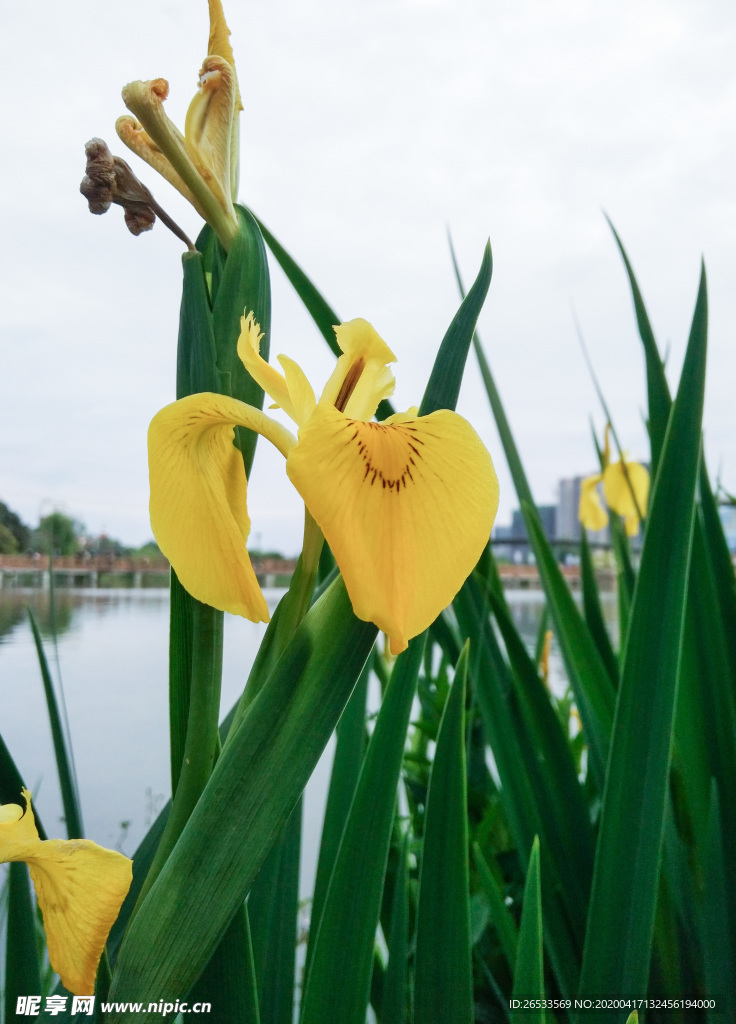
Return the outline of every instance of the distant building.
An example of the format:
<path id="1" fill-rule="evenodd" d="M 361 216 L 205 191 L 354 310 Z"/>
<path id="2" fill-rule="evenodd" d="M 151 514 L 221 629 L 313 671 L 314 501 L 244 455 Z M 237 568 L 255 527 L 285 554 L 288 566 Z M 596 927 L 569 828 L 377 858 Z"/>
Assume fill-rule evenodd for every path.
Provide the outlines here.
<path id="1" fill-rule="evenodd" d="M 736 505 L 728 504 L 722 504 L 718 506 L 719 515 L 729 549 L 732 555 L 736 554 Z"/>
<path id="2" fill-rule="evenodd" d="M 507 541 L 507 543 L 498 543 L 494 545 L 494 550 L 497 557 L 519 564 L 533 560 L 523 516 L 521 509 L 517 509 L 512 512 L 511 525 L 497 525 L 493 531 L 493 538 L 497 541 Z M 545 535 L 551 541 L 555 539 L 557 505 L 541 505 L 538 509 Z"/>
<path id="3" fill-rule="evenodd" d="M 579 540 L 581 528 L 578 516 L 582 482 L 587 476 L 577 476 L 572 478 L 560 479 L 558 486 L 559 498 L 557 508 L 557 531 L 555 536 L 557 540 Z M 587 531 L 587 537 L 591 542 L 609 544 L 611 540 L 610 525 L 598 531 Z M 602 500 L 602 484 L 598 485 L 599 494 Z"/>

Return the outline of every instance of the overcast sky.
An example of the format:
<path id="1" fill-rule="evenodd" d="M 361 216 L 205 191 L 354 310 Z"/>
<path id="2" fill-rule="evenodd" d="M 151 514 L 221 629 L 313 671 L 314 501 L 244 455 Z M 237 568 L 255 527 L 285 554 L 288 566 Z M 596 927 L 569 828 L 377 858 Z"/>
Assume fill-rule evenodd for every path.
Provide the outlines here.
<path id="1" fill-rule="evenodd" d="M 602 213 L 607 210 L 629 250 L 661 347 L 669 346 L 668 373 L 674 385 L 680 371 L 703 253 L 710 279 L 710 343 L 705 444 L 711 471 L 735 490 L 736 187 L 736 7 L 725 0 L 620 0 L 614 6 L 574 0 L 373 0 L 225 0 L 243 99 L 240 194 L 305 268 L 343 319 L 362 316 L 372 322 L 398 356 L 396 406 L 404 409 L 421 398 L 432 358 L 458 303 L 446 240 L 449 225 L 465 276 L 472 280 L 490 235 L 494 254 L 494 278 L 479 327 L 538 501 L 554 501 L 557 479 L 594 469 L 588 419 L 604 425 L 577 343 L 570 306 L 574 304 L 622 440 L 632 457 L 646 457 L 643 362 L 623 268 Z M 86 140 L 99 135 L 132 164 L 166 209 L 194 236 L 201 225 L 195 212 L 116 140 L 113 123 L 124 110 L 119 91 L 128 80 L 164 77 L 170 81 L 169 115 L 182 127 L 208 41 L 206 0 L 130 0 L 124 5 L 40 2 L 2 6 L 3 59 L 0 320 L 0 497 L 32 524 L 53 505 L 131 544 L 149 538 L 145 436 L 152 414 L 173 398 L 182 245 L 161 227 L 136 239 L 127 233 L 118 207 L 103 217 L 91 217 L 79 192 Z M 303 513 L 278 456 L 262 442 L 248 494 L 255 543 L 294 552 L 299 546 Z M 326 347 L 276 267 L 273 271 L 272 352 L 293 355 L 320 389 L 332 363 Z M 517 504 L 472 356 L 458 408 L 477 428 L 493 455 L 502 485 L 500 522 Z"/>

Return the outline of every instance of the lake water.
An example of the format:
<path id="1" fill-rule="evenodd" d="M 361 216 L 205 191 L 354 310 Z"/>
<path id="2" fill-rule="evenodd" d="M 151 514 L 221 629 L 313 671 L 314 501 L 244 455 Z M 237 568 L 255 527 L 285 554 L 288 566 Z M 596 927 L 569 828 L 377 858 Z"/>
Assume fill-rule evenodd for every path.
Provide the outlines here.
<path id="1" fill-rule="evenodd" d="M 131 855 L 170 793 L 168 734 L 168 589 L 57 590 L 55 600 L 58 641 L 58 666 L 49 631 L 49 594 L 36 590 L 0 590 L 0 732 L 31 791 L 48 834 L 63 836 L 62 808 L 40 671 L 25 607 L 31 605 L 44 633 L 47 658 L 55 678 L 60 668 L 79 787 L 86 836 Z M 241 693 L 266 626 L 226 614 L 221 714 L 229 710 Z M 311 895 L 324 805 L 333 752 L 330 742 L 305 792 L 301 891 L 304 897 Z M 534 644 L 544 599 L 540 591 L 510 591 L 508 597 L 518 627 L 529 644 Z M 557 692 L 565 686 L 560 660 L 553 649 L 550 681 Z M 272 611 L 284 591 L 265 590 L 266 598 Z"/>

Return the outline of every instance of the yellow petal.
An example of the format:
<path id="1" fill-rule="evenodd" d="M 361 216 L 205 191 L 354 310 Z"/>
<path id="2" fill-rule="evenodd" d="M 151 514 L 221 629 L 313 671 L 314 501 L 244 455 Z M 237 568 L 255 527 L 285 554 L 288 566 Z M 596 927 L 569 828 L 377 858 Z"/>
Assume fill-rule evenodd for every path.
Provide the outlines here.
<path id="1" fill-rule="evenodd" d="M 221 0 L 209 0 L 210 31 L 208 45 L 208 56 L 216 55 L 221 57 L 235 70 L 235 64 L 233 52 L 229 39 L 231 33 L 226 23 Z M 243 108 L 238 89 L 236 93 L 236 110 L 242 110 Z"/>
<path id="2" fill-rule="evenodd" d="M 627 531 L 631 537 L 638 532 L 638 524 L 639 514 L 646 515 L 649 489 L 649 474 L 645 468 L 636 462 L 627 462 L 625 468 L 621 461 L 607 467 L 603 475 L 605 497 L 609 507 L 627 520 Z"/>
<path id="3" fill-rule="evenodd" d="M 170 562 L 185 589 L 203 603 L 244 616 L 252 621 L 268 621 L 269 614 L 244 544 L 251 528 L 246 505 L 247 484 L 241 454 L 233 445 L 233 419 L 226 406 L 233 401 L 216 395 L 196 395 L 168 406 L 156 415 L 149 429 L 150 514 L 153 531 L 160 548 Z"/>
<path id="4" fill-rule="evenodd" d="M 472 427 L 456 413 L 444 411 L 387 425 L 353 420 L 320 401 L 308 422 L 300 428 L 298 445 L 289 453 L 286 470 L 324 533 L 340 568 L 357 617 L 374 623 L 391 637 L 391 652 L 398 653 L 450 603 L 474 567 L 489 538 L 498 503 L 498 483 L 490 456 Z"/>
<path id="5" fill-rule="evenodd" d="M 251 528 L 246 505 L 246 480 L 241 453 L 233 446 L 234 425 L 238 424 L 261 432 L 285 454 L 296 441 L 288 431 L 261 412 L 239 401 L 216 394 L 195 394 L 168 406 L 155 416 L 149 429 L 150 514 L 153 531 L 161 549 L 171 563 L 183 586 L 197 599 L 216 608 L 244 616 L 252 621 L 268 621 L 269 614 L 244 544 Z"/>
<path id="6" fill-rule="evenodd" d="M 125 104 L 142 125 L 148 136 L 172 166 L 175 173 L 184 183 L 188 191 L 196 197 L 198 212 L 204 211 L 207 220 L 215 230 L 226 249 L 239 230 L 238 219 L 229 197 L 229 168 L 226 176 L 227 184 L 213 190 L 210 181 L 205 179 L 193 158 L 199 151 L 190 151 L 185 138 L 165 113 L 163 104 L 168 95 L 168 84 L 165 79 L 131 82 L 122 89 L 122 96 Z M 128 144 L 136 139 L 127 122 L 123 121 L 117 125 L 121 139 Z"/>
<path id="7" fill-rule="evenodd" d="M 578 514 L 579 521 L 587 530 L 596 531 L 603 529 L 608 524 L 608 516 L 601 503 L 597 490 L 597 486 L 602 479 L 602 475 L 598 474 L 587 478 L 582 481 Z"/>
<path id="8" fill-rule="evenodd" d="M 206 214 L 194 194 L 187 186 L 160 149 L 153 141 L 140 123 L 134 118 L 125 114 L 116 120 L 116 130 L 119 137 L 124 144 L 160 174 L 192 204 L 202 218 L 206 220 Z"/>
<path id="9" fill-rule="evenodd" d="M 297 424 L 301 424 L 307 420 L 314 410 L 316 403 L 314 392 L 301 367 L 287 356 L 279 355 L 278 360 L 283 369 L 293 412 L 292 417 Z"/>
<path id="10" fill-rule="evenodd" d="M 204 61 L 200 73 L 198 89 L 188 109 L 185 122 L 185 138 L 187 149 L 204 182 L 224 209 L 229 211 L 232 207 L 230 184 L 230 156 L 231 126 L 235 113 L 235 77 L 233 69 L 221 56 L 210 56 Z"/>
<path id="11" fill-rule="evenodd" d="M 263 336 L 260 326 L 256 321 L 253 311 L 246 315 L 241 317 L 241 331 L 237 346 L 237 352 L 246 369 L 261 388 L 273 399 L 277 407 L 281 408 L 296 422 L 296 414 L 292 403 L 286 378 L 260 355 L 260 342 Z"/>
<path id="12" fill-rule="evenodd" d="M 396 361 L 396 357 L 369 322 L 358 318 L 335 327 L 336 338 L 343 354 L 339 359 L 320 397 L 320 402 L 334 406 L 352 418 L 364 420 L 372 419 L 381 400 L 393 394 L 395 383 L 393 375 L 385 364 Z"/>
<path id="13" fill-rule="evenodd" d="M 25 860 L 28 864 L 43 918 L 51 966 L 60 976 L 65 987 L 76 995 L 93 995 L 97 966 L 111 927 L 117 917 L 132 880 L 132 862 L 120 853 L 103 848 L 88 840 L 40 840 L 35 825 L 29 793 L 23 790 L 27 808 L 21 818 L 16 817 L 17 805 L 6 805 L 0 817 L 0 858 L 12 860 Z M 5 856 L 13 846 L 13 856 Z M 14 821 L 8 821 L 8 810 Z M 12 837 L 5 830 L 15 833 Z"/>

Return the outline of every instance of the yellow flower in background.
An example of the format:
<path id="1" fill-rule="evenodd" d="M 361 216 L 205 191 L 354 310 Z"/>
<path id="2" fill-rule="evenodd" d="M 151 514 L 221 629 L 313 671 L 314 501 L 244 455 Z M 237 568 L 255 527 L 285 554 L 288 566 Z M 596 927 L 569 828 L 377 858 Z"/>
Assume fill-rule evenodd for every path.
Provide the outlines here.
<path id="1" fill-rule="evenodd" d="M 615 463 L 610 462 L 609 428 L 607 424 L 603 460 L 603 472 L 586 478 L 582 482 L 578 518 L 587 530 L 598 531 L 607 525 L 609 517 L 601 503 L 597 488 L 599 483 L 603 482 L 603 490 L 607 506 L 623 518 L 627 535 L 634 536 L 639 532 L 640 516 L 646 515 L 650 483 L 648 471 L 639 463 L 621 460 Z"/>
<path id="2" fill-rule="evenodd" d="M 233 205 L 237 197 L 239 157 L 239 131 L 238 116 L 242 107 L 229 34 L 220 0 L 209 0 L 210 24 L 208 55 L 199 71 L 198 90 L 188 109 L 183 136 L 166 114 L 163 105 L 169 93 L 168 81 L 161 78 L 148 81 L 136 81 L 125 86 L 122 93 L 125 104 L 135 117 L 123 116 L 117 120 L 116 129 L 122 141 L 171 183 L 211 225 L 226 248 L 238 230 L 238 218 Z"/>
<path id="3" fill-rule="evenodd" d="M 50 962 L 66 989 L 77 995 L 93 995 L 97 968 L 109 931 L 117 917 L 132 880 L 132 862 L 120 853 L 103 848 L 88 840 L 41 840 L 36 829 L 29 791 L 22 789 L 26 807 L 11 803 L 0 806 L 0 862 L 25 861 L 28 865 L 43 918 Z"/>
<path id="4" fill-rule="evenodd" d="M 259 431 L 285 454 L 287 473 L 325 537 L 337 561 L 356 615 L 376 625 L 390 637 L 392 654 L 405 649 L 410 639 L 423 631 L 452 600 L 475 565 L 489 537 L 498 505 L 498 482 L 489 453 L 471 426 L 459 415 L 445 409 L 420 417 L 414 409 L 377 423 L 371 421 L 381 400 L 392 394 L 395 380 L 387 365 L 396 358 L 371 325 L 360 318 L 334 328 L 342 354 L 318 401 L 300 366 L 280 355 L 281 373 L 264 361 L 259 352 L 261 332 L 252 315 L 242 318 L 238 354 L 251 375 L 298 426 L 298 440 L 266 414 L 239 401 L 214 394 L 195 394 L 166 407 L 154 418 L 149 431 L 150 508 L 153 533 L 183 585 L 197 600 L 256 621 L 267 621 L 268 612 L 244 545 L 250 528 L 246 505 L 246 482 L 241 455 L 232 445 L 235 424 Z"/>

